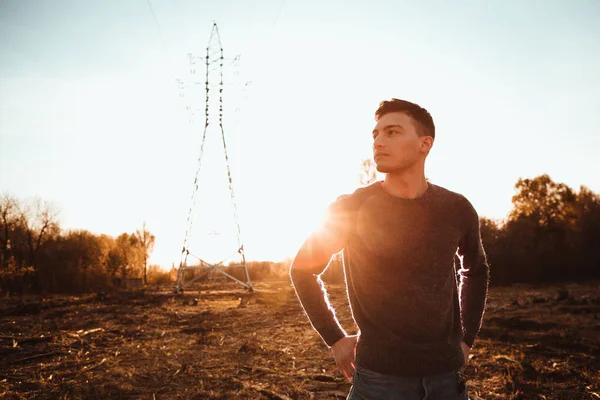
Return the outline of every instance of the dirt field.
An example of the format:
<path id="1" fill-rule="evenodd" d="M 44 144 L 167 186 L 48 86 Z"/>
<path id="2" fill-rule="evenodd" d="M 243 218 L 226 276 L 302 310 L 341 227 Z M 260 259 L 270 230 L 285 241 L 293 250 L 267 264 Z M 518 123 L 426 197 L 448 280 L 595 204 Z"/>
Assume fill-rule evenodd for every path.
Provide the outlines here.
<path id="1" fill-rule="evenodd" d="M 34 299 L 2 299 L 0 305 L 0 399 L 344 399 L 351 385 L 335 370 L 333 360 L 305 317 L 288 282 L 257 283 L 253 295 L 232 285 L 205 286 L 201 292 L 187 292 L 181 296 L 158 292 L 109 294 L 105 299 L 97 296 Z M 473 399 L 600 399 L 600 292 L 598 284 L 585 286 L 492 288 L 484 323 L 467 371 L 469 391 Z M 342 323 L 352 333 L 348 305 L 338 307 Z M 333 304 L 340 304 L 344 295 L 342 286 L 331 286 Z"/>

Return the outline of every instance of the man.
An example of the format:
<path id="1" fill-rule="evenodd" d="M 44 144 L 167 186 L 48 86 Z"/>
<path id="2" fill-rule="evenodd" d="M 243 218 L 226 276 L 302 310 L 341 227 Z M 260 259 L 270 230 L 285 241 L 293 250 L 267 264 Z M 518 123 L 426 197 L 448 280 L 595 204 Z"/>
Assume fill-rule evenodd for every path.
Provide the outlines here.
<path id="1" fill-rule="evenodd" d="M 339 369 L 353 384 L 347 399 L 468 399 L 462 370 L 467 362 L 470 349 L 480 328 L 487 293 L 489 270 L 481 239 L 477 212 L 465 197 L 428 182 L 424 174 L 425 161 L 435 139 L 435 128 L 431 115 L 421 107 L 405 100 L 393 99 L 381 103 L 375 114 L 376 125 L 373 131 L 374 160 L 379 172 L 385 173 L 385 179 L 338 198 L 330 207 L 323 227 L 309 237 L 298 252 L 290 268 L 290 275 L 298 297 L 311 323 L 331 350 Z M 340 325 L 319 276 L 327 266 L 332 256 L 342 250 L 347 292 L 354 320 L 359 328 L 359 335 L 349 336 Z M 459 260 L 460 271 L 455 270 L 455 258 Z"/>

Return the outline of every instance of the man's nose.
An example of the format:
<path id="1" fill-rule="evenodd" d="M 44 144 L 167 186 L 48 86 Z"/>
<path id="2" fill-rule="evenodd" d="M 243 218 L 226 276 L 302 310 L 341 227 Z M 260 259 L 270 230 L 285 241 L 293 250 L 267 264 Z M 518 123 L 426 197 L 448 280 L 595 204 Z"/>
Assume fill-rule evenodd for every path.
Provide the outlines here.
<path id="1" fill-rule="evenodd" d="M 375 149 L 383 147 L 383 138 L 380 137 L 383 135 L 379 135 L 374 139 L 373 144 L 373 148 Z"/>

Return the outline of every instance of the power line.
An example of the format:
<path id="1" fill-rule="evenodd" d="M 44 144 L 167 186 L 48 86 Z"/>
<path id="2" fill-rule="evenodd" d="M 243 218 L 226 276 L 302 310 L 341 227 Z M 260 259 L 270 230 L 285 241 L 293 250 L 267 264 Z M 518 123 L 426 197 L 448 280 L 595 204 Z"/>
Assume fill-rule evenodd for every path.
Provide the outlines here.
<path id="1" fill-rule="evenodd" d="M 167 56 L 167 52 L 165 43 L 161 28 L 158 20 L 155 13 L 154 9 L 152 5 L 151 0 L 147 0 L 147 3 L 151 13 L 160 38 L 163 50 L 163 51 Z"/>

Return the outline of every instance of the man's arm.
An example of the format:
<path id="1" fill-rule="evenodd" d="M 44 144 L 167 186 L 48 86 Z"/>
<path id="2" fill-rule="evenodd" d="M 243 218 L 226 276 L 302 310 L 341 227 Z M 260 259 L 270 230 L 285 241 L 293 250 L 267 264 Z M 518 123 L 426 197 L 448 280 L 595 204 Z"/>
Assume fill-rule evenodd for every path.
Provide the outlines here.
<path id="1" fill-rule="evenodd" d="M 348 213 L 345 206 L 345 196 L 342 196 L 329 207 L 327 215 L 321 228 L 311 234 L 299 250 L 290 267 L 290 275 L 297 295 L 312 325 L 326 343 L 330 347 L 347 334 L 340 325 L 330 304 L 322 281 L 319 276 L 325 269 L 329 263 L 332 256 L 342 250 L 345 244 L 348 226 Z"/>
<path id="2" fill-rule="evenodd" d="M 471 348 L 480 329 L 487 296 L 489 273 L 489 267 L 487 261 L 485 252 L 481 240 L 479 218 L 477 213 L 471 204 L 467 202 L 468 206 L 464 216 L 467 223 L 461 240 L 459 244 L 458 252 L 462 259 L 462 267 L 459 271 L 460 277 L 459 293 L 460 299 L 460 311 L 463 334 L 463 341 Z"/>

